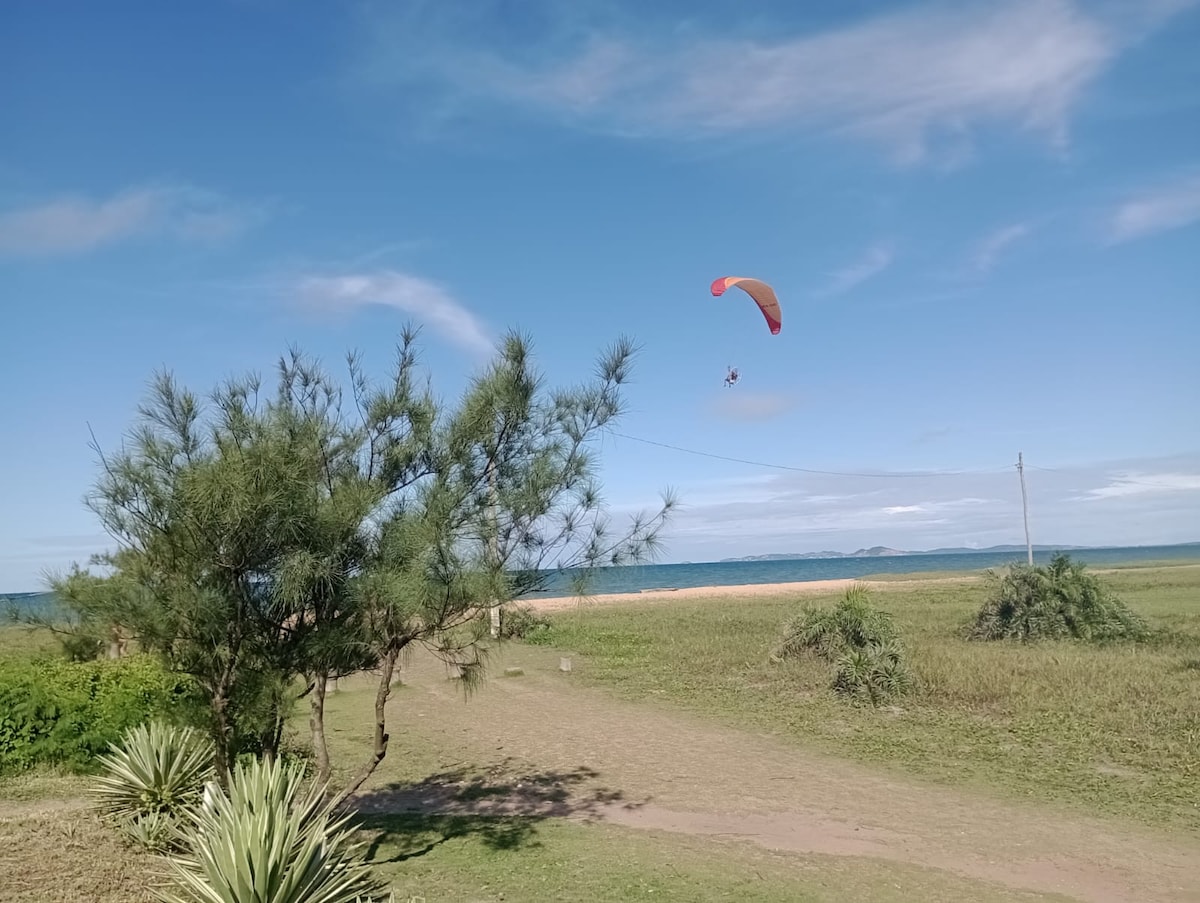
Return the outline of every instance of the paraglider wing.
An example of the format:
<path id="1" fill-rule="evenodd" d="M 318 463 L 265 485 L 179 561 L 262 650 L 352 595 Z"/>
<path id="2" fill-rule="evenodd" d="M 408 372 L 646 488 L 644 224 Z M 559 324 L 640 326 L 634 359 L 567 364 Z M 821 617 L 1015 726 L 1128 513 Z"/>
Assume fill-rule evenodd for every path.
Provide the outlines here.
<path id="1" fill-rule="evenodd" d="M 715 280 L 711 286 L 712 296 L 721 296 L 726 290 L 735 286 L 743 290 L 757 303 L 773 335 L 781 331 L 781 309 L 774 291 L 770 285 L 757 279 L 745 277 L 722 277 Z"/>

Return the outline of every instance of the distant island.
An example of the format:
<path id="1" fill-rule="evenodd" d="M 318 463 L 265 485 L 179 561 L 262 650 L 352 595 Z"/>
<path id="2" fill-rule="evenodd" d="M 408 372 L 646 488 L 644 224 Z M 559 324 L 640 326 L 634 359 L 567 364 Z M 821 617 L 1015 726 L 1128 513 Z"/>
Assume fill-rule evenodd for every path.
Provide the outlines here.
<path id="1" fill-rule="evenodd" d="M 991 553 L 1025 552 L 1027 548 L 1024 544 L 1007 544 L 981 548 L 953 547 L 924 550 L 899 550 L 881 546 L 860 549 L 849 553 L 828 550 L 824 551 L 800 553 L 773 553 L 720 559 L 721 562 L 816 559 L 890 557 L 913 555 L 935 555 Z M 1032 546 L 1035 552 L 1056 551 L 1073 551 L 1090 549 L 1097 547 L 1068 545 L 1040 545 L 1036 544 Z"/>

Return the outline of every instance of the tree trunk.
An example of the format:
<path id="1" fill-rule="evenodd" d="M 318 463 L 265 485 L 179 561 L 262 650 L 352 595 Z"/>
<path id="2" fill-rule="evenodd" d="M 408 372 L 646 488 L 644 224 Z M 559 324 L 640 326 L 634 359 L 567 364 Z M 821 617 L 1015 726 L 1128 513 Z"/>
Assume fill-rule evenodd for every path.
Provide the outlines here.
<path id="1" fill-rule="evenodd" d="M 224 688 L 220 688 L 213 694 L 212 709 L 214 725 L 215 752 L 214 761 L 217 782 L 223 791 L 228 792 L 229 788 L 229 777 L 231 764 L 230 735 L 231 731 L 227 715 L 228 700 Z"/>
<path id="2" fill-rule="evenodd" d="M 392 681 L 400 649 L 394 648 L 387 651 L 381 661 L 381 673 L 376 695 L 375 706 L 374 748 L 371 756 L 362 766 L 350 783 L 335 799 L 335 806 L 339 807 L 366 782 L 386 755 L 390 736 L 386 731 L 386 703 L 390 697 Z"/>
<path id="3" fill-rule="evenodd" d="M 317 766 L 316 783 L 323 786 L 330 779 L 330 763 L 325 731 L 324 716 L 327 676 L 327 672 L 318 672 L 313 679 L 313 690 L 310 696 L 310 728 L 313 749 Z"/>

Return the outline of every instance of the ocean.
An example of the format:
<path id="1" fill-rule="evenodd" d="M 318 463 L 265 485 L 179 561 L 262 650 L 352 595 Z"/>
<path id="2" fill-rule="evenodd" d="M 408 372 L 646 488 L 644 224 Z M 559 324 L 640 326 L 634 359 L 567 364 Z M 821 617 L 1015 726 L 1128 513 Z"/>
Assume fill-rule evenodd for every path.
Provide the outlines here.
<path id="1" fill-rule="evenodd" d="M 639 565 L 598 569 L 588 590 L 593 595 L 636 592 L 652 589 L 751 585 L 865 577 L 886 574 L 907 574 L 937 571 L 973 572 L 1027 560 L 1027 552 L 1023 551 L 993 551 L 934 554 L 925 553 L 874 557 L 853 557 Z M 1071 558 L 1093 566 L 1106 566 L 1148 561 L 1200 561 L 1200 543 L 1183 545 L 1072 549 L 1066 551 Z M 556 575 L 546 588 L 546 595 L 570 594 L 569 580 Z M 1034 550 L 1035 564 L 1047 564 L 1057 552 Z"/>
<path id="2" fill-rule="evenodd" d="M 594 595 L 637 592 L 653 589 L 748 585 L 866 577 L 887 574 L 905 574 L 942 571 L 973 572 L 1027 560 L 1023 551 L 991 551 L 936 554 L 925 553 L 875 557 L 855 557 L 640 565 L 597 569 L 587 590 Z M 1150 561 L 1200 561 L 1200 543 L 1181 545 L 1072 549 L 1067 552 L 1074 559 L 1099 567 Z M 28 613 L 49 613 L 56 601 L 50 593 L 22 593 L 8 596 L 19 610 Z M 572 592 L 568 576 L 551 575 L 543 595 L 568 595 Z M 1034 561 L 1039 564 L 1047 563 L 1056 552 L 1049 550 L 1034 550 Z M 0 618 L 7 613 L 0 607 Z"/>

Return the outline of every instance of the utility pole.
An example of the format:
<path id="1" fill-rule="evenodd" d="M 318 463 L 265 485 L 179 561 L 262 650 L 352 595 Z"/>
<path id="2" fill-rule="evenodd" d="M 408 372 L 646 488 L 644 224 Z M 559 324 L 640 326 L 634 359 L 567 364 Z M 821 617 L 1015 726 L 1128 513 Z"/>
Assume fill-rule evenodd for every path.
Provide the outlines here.
<path id="1" fill-rule="evenodd" d="M 1023 458 L 1023 454 L 1019 452 L 1016 466 L 1020 477 L 1023 507 L 1024 526 L 1026 539 L 1028 564 L 1032 567 L 1033 563 L 1033 553 L 1030 537 L 1028 517 L 1028 507 L 1026 487 L 1024 476 Z"/>

